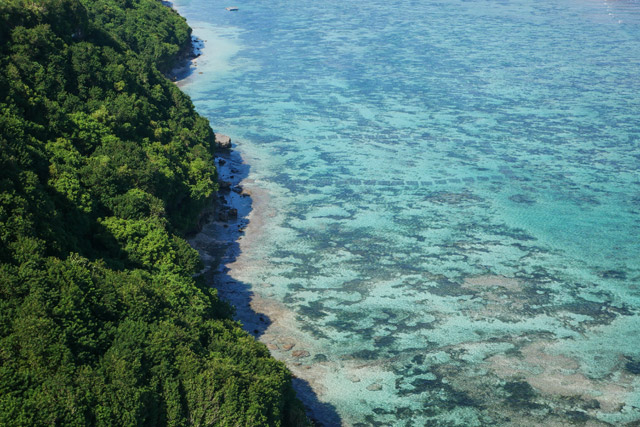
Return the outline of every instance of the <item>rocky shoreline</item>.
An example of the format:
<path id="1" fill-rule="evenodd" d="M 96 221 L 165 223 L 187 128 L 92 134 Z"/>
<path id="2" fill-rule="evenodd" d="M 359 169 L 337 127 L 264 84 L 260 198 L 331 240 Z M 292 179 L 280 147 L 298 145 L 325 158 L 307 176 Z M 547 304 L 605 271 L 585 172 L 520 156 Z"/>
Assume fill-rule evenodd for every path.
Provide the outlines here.
<path id="1" fill-rule="evenodd" d="M 210 202 L 202 210 L 199 215 L 195 228 L 187 232 L 188 237 L 192 237 L 199 233 L 206 224 L 212 221 L 228 222 L 238 218 L 238 209 L 229 201 L 227 196 L 232 192 L 243 198 L 249 197 L 250 193 L 242 187 L 239 183 L 234 181 L 235 175 L 238 171 L 232 164 L 237 161 L 232 157 L 231 140 L 228 136 L 217 133 L 215 134 L 216 152 L 215 162 L 218 175 L 218 191 L 212 196 Z"/>
<path id="2" fill-rule="evenodd" d="M 314 426 L 332 426 L 343 424 L 334 407 L 318 400 L 318 391 L 323 388 L 318 381 L 328 367 L 317 363 L 318 352 L 295 337 L 295 332 L 292 326 L 295 322 L 295 314 L 278 302 L 252 290 L 252 286 L 234 277 L 234 271 L 256 268 L 263 262 L 250 256 L 240 258 L 241 253 L 261 238 L 265 222 L 276 214 L 268 193 L 254 184 L 248 177 L 250 168 L 239 151 L 235 150 L 230 136 L 215 132 L 216 151 L 215 156 L 219 190 L 212 196 L 209 204 L 201 211 L 196 227 L 187 234 L 187 241 L 200 253 L 204 266 L 200 273 L 206 282 L 217 289 L 219 297 L 234 307 L 234 319 L 240 322 L 245 330 L 266 346 L 275 358 L 285 363 L 293 375 L 293 385 L 299 399 L 303 402 L 308 417 Z M 185 49 L 170 72 L 164 75 L 179 86 L 196 71 L 195 59 L 201 57 L 204 41 L 192 35 L 192 49 Z M 168 7 L 175 8 L 171 2 L 163 2 Z M 271 285 L 259 284 L 260 290 Z"/>
<path id="3" fill-rule="evenodd" d="M 182 51 L 178 53 L 176 61 L 173 67 L 167 72 L 165 72 L 165 76 L 175 83 L 176 83 L 190 76 L 195 70 L 195 65 L 193 61 L 202 55 L 202 49 L 204 45 L 204 41 L 194 36 L 191 36 L 191 41 L 184 47 Z"/>
<path id="4" fill-rule="evenodd" d="M 222 134 L 216 133 L 215 137 L 217 153 L 215 160 L 219 178 L 218 183 L 219 190 L 216 195 L 216 201 L 214 204 L 214 209 L 209 216 L 209 220 L 225 222 L 238 219 L 238 207 L 234 205 L 234 198 L 229 196 L 233 193 L 242 198 L 250 197 L 250 192 L 240 184 L 240 180 L 236 176 L 241 173 L 237 166 L 243 162 L 238 160 L 232 151 L 231 140 L 228 136 Z M 243 231 L 240 227 L 238 231 Z"/>
<path id="5" fill-rule="evenodd" d="M 192 35 L 191 34 L 189 42 L 185 44 L 175 56 L 174 64 L 167 70 L 161 70 L 165 76 L 167 78 L 176 83 L 186 78 L 194 72 L 195 68 L 193 61 L 202 55 L 202 50 L 204 46 L 204 41 Z M 175 13 L 179 13 L 172 2 L 164 0 L 160 2 L 165 6 L 173 10 Z"/>
<path id="6" fill-rule="evenodd" d="M 318 396 L 324 388 L 322 378 L 335 367 L 324 362 L 320 350 L 300 337 L 295 329 L 296 314 L 272 297 L 272 285 L 267 283 L 248 283 L 243 280 L 243 273 L 262 269 L 267 261 L 253 250 L 263 238 L 266 224 L 276 216 L 276 210 L 268 192 L 247 177 L 250 168 L 238 151 L 227 149 L 217 152 L 216 163 L 218 167 L 220 189 L 200 231 L 189 239 L 189 243 L 198 250 L 205 266 L 201 273 L 207 282 L 217 289 L 219 297 L 234 307 L 234 319 L 240 322 L 245 330 L 259 341 L 266 345 L 273 357 L 285 363 L 293 375 L 293 383 L 297 396 L 305 406 L 307 414 L 315 426 L 339 426 L 342 422 L 332 406 L 320 401 Z"/>

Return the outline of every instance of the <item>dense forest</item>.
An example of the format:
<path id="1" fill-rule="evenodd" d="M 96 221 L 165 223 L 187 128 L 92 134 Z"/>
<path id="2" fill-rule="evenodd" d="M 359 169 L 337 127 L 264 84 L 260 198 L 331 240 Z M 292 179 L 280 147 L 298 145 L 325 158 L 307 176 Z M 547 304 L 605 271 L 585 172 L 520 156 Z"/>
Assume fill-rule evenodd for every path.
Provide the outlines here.
<path id="1" fill-rule="evenodd" d="M 210 201 L 216 190 L 217 178 L 213 160 L 214 137 L 207 121 L 196 113 L 189 98 L 162 75 L 190 44 L 190 30 L 183 18 L 156 0 L 1 0 L 0 5 L 0 425 L 235 425 L 304 425 L 306 419 L 291 387 L 291 373 L 231 319 L 232 309 L 196 276 L 201 266 L 199 256 L 183 238 L 185 232 L 192 230 L 203 207 Z"/>

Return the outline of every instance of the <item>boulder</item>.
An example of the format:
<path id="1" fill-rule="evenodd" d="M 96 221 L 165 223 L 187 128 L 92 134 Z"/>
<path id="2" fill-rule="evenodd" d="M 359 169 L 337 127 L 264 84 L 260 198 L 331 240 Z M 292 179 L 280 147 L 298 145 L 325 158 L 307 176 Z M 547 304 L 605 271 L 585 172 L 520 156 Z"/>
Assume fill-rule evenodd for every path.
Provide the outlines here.
<path id="1" fill-rule="evenodd" d="M 215 133 L 215 139 L 216 147 L 220 149 L 225 150 L 231 149 L 231 138 L 228 136 L 223 134 L 217 133 Z"/>
<path id="2" fill-rule="evenodd" d="M 225 222 L 238 217 L 238 213 L 237 209 L 234 208 L 230 208 L 226 206 L 222 206 L 218 212 L 218 220 L 221 221 Z"/>
<path id="3" fill-rule="evenodd" d="M 311 354 L 307 351 L 303 350 L 297 350 L 292 352 L 292 356 L 296 358 L 303 358 L 311 356 L 309 355 Z"/>

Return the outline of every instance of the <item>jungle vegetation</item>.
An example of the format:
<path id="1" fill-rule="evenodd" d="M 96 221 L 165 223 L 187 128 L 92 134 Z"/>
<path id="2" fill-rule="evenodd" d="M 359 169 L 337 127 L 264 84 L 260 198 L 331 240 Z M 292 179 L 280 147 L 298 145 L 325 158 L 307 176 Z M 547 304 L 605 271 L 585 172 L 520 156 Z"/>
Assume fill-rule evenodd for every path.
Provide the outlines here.
<path id="1" fill-rule="evenodd" d="M 231 318 L 232 309 L 195 274 L 202 268 L 198 253 L 185 242 L 184 234 L 194 228 L 200 212 L 216 193 L 217 178 L 213 160 L 214 136 L 207 120 L 196 113 L 190 99 L 162 74 L 189 45 L 191 31 L 183 18 L 156 0 L 1 0 L 0 5 L 0 425 L 172 425 L 223 425 L 246 426 L 306 424 L 304 413 L 291 388 L 291 373 Z"/>

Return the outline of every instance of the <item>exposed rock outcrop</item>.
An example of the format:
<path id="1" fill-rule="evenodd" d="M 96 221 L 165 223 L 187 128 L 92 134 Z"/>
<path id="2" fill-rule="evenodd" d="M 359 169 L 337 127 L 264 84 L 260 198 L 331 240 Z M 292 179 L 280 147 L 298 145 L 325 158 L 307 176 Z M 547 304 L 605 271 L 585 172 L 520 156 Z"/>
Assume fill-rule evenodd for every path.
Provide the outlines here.
<path id="1" fill-rule="evenodd" d="M 215 133 L 215 143 L 217 148 L 221 150 L 227 150 L 231 149 L 232 145 L 231 143 L 231 139 L 229 136 L 219 133 Z"/>

